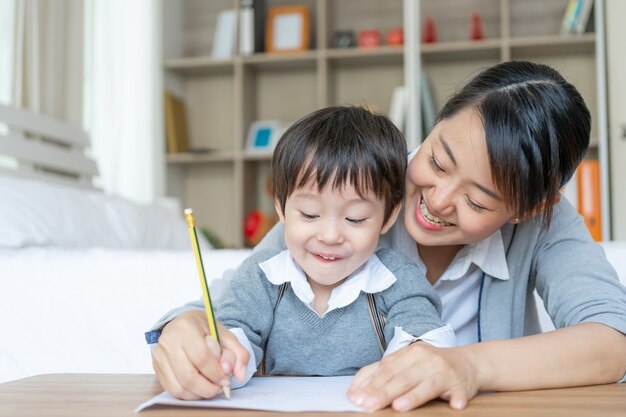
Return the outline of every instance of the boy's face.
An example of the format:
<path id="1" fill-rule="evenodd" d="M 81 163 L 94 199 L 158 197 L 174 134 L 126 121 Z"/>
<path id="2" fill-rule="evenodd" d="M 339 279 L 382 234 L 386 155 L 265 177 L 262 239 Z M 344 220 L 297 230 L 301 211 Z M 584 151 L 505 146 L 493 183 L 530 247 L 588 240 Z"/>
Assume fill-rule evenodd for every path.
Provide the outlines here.
<path id="1" fill-rule="evenodd" d="M 334 190 L 329 186 L 320 192 L 314 183 L 310 182 L 290 195 L 286 201 L 285 212 L 281 214 L 280 205 L 276 204 L 276 209 L 285 228 L 285 242 L 297 264 L 303 269 L 312 287 L 318 285 L 335 287 L 366 262 L 376 249 L 380 235 L 388 230 L 397 218 L 398 209 L 384 225 L 385 202 L 369 193 L 365 199 L 361 198 L 352 186 L 347 185 L 341 190 Z"/>

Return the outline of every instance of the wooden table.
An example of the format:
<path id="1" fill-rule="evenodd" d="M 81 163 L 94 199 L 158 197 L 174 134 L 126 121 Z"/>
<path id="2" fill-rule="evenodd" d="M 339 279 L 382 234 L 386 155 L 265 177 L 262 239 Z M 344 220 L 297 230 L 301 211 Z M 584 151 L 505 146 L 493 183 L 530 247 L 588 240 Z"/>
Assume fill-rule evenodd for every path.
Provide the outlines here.
<path id="1" fill-rule="evenodd" d="M 231 417 L 268 416 L 286 416 L 290 414 L 279 413 L 156 406 L 137 414 L 133 411 L 138 405 L 161 392 L 161 388 L 153 375 L 56 374 L 37 376 L 0 384 L 0 416 L 18 417 L 23 416 L 98 416 L 117 417 L 128 416 L 141 417 L 164 416 L 206 416 L 227 415 Z M 514 416 L 571 417 L 626 416 L 626 384 L 611 384 L 601 386 L 505 393 L 484 393 L 474 399 L 466 410 L 459 412 L 450 410 L 446 402 L 434 401 L 421 408 L 409 413 L 395 413 L 389 409 L 372 414 L 376 416 L 444 416 L 465 417 Z M 330 417 L 331 413 L 298 413 L 303 416 Z M 345 413 L 355 415 L 360 413 Z"/>

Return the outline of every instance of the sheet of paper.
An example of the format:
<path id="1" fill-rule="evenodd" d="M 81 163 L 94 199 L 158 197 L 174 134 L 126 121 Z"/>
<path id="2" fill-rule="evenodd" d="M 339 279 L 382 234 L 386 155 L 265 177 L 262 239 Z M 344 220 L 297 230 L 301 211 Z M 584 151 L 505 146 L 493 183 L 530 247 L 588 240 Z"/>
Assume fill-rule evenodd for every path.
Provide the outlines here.
<path id="1" fill-rule="evenodd" d="M 193 407 L 220 408 L 290 412 L 335 412 L 364 411 L 350 402 L 346 394 L 353 377 L 348 375 L 339 377 L 269 377 L 253 378 L 246 386 L 232 391 L 232 395 L 230 400 L 220 396 L 212 399 L 195 401 L 179 400 L 165 392 L 140 405 L 136 410 L 137 412 L 156 404 Z"/>

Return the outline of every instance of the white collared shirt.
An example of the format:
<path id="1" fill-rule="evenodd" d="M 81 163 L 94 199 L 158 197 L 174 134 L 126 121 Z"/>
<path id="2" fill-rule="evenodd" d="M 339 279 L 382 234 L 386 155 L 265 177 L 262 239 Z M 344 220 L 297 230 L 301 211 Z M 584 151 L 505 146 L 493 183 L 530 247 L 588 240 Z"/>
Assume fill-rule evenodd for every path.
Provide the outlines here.
<path id="1" fill-rule="evenodd" d="M 483 273 L 497 279 L 506 280 L 510 278 L 501 231 L 497 230 L 493 235 L 477 243 L 465 245 L 457 254 L 448 268 L 433 286 L 441 299 L 443 307 L 442 314 L 443 322 L 451 324 L 456 335 L 457 343 L 460 346 L 478 342 L 478 304 Z M 391 233 L 392 247 L 400 248 L 405 255 L 426 270 L 426 266 L 419 256 L 416 243 L 408 234 L 404 228 L 394 227 Z"/>

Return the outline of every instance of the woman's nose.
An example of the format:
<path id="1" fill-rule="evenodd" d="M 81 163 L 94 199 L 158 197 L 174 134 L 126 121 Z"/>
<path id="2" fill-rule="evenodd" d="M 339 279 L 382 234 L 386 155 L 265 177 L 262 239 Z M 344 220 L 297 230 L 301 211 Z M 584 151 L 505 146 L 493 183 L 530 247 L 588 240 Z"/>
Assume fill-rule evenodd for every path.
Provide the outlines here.
<path id="1" fill-rule="evenodd" d="M 443 219 L 448 216 L 454 211 L 453 199 L 455 192 L 451 187 L 440 186 L 436 186 L 431 188 L 427 194 L 427 206 L 429 211 L 432 215 Z"/>

